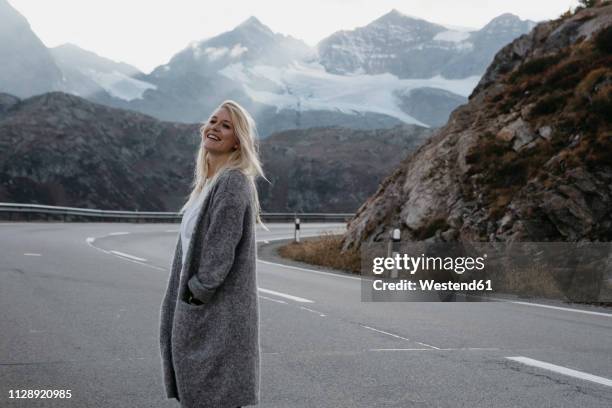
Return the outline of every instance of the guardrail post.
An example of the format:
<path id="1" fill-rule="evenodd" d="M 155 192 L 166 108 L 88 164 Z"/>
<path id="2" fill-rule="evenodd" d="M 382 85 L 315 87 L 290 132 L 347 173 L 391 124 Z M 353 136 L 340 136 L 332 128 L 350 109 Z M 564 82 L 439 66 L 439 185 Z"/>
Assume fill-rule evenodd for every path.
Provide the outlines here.
<path id="1" fill-rule="evenodd" d="M 298 243 L 300 242 L 300 220 L 296 215 L 295 220 L 294 239 L 295 242 Z"/>

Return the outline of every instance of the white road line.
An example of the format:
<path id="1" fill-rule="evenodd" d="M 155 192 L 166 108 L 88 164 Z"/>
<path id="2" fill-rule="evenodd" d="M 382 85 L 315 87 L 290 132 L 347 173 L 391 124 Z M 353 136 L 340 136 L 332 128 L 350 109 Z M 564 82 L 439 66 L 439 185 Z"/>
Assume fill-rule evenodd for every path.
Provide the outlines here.
<path id="1" fill-rule="evenodd" d="M 497 348 L 489 348 L 469 347 L 463 347 L 461 348 L 436 348 L 436 350 L 445 351 L 497 351 L 501 349 Z"/>
<path id="2" fill-rule="evenodd" d="M 114 256 L 124 260 L 127 261 L 138 264 L 143 266 L 161 271 L 168 272 L 168 269 L 159 267 L 157 266 L 142 262 L 130 259 L 123 256 L 117 255 L 112 252 L 114 251 L 108 251 L 107 253 Z"/>
<path id="3" fill-rule="evenodd" d="M 377 329 L 364 325 L 359 325 L 362 327 L 381 333 L 386 334 L 393 337 L 402 339 L 407 341 L 411 341 L 410 339 L 391 333 Z M 440 348 L 423 343 L 414 341 L 416 343 L 435 350 L 440 350 Z"/>
<path id="4" fill-rule="evenodd" d="M 177 229 L 176 230 L 172 229 L 170 230 L 166 230 L 163 232 L 171 233 L 175 233 L 180 231 Z"/>
<path id="5" fill-rule="evenodd" d="M 414 342 L 423 346 L 438 350 L 439 350 L 441 349 L 434 346 L 424 343 L 416 341 Z"/>
<path id="6" fill-rule="evenodd" d="M 38 253 L 25 253 L 22 255 L 27 256 L 34 256 L 38 257 L 42 255 Z"/>
<path id="7" fill-rule="evenodd" d="M 261 298 L 271 301 L 284 304 L 287 304 L 287 302 L 285 301 L 271 298 L 261 295 L 257 295 Z"/>
<path id="8" fill-rule="evenodd" d="M 130 233 L 128 232 L 113 232 L 106 235 L 109 236 L 113 236 L 126 235 Z"/>
<path id="9" fill-rule="evenodd" d="M 367 329 L 375 331 L 381 333 L 389 335 L 393 337 L 399 338 L 408 341 L 410 341 L 410 339 L 404 337 L 391 333 L 377 329 L 364 325 L 359 325 Z"/>
<path id="10" fill-rule="evenodd" d="M 101 248 L 96 247 L 94 244 L 96 238 L 92 237 L 87 237 L 86 240 L 87 245 L 99 251 L 103 252 L 107 254 L 111 254 L 112 255 L 110 252 Z"/>
<path id="11" fill-rule="evenodd" d="M 304 298 L 275 291 L 267 289 L 259 288 L 257 289 L 261 292 L 266 293 L 286 298 L 292 300 L 303 303 L 314 303 L 314 301 Z"/>
<path id="12" fill-rule="evenodd" d="M 301 309 L 314 313 L 319 314 L 319 316 L 323 317 L 327 316 L 321 312 L 317 311 L 313 309 L 308 308 L 301 306 L 300 307 Z"/>
<path id="13" fill-rule="evenodd" d="M 145 267 L 146 267 L 158 270 L 168 272 L 168 269 L 160 267 L 143 262 L 136 260 L 128 258 L 123 255 L 116 254 L 115 252 L 119 252 L 117 251 L 106 251 L 102 249 L 95 247 L 93 247 L 100 250 L 106 253 L 121 259 L 127 261 L 141 265 Z"/>
<path id="14" fill-rule="evenodd" d="M 521 356 L 517 356 L 515 357 L 505 357 L 507 359 L 531 366 L 555 372 L 561 374 L 584 380 L 593 382 L 610 387 L 612 387 L 612 380 L 583 372 L 556 365 L 533 359 Z"/>
<path id="15" fill-rule="evenodd" d="M 96 238 L 92 237 L 88 237 L 86 240 L 87 244 L 91 247 L 102 252 L 119 258 L 123 260 L 138 264 L 145 267 L 162 271 L 168 271 L 167 269 L 148 264 L 143 262 L 125 257 L 126 254 L 118 255 L 122 253 L 115 251 L 110 251 L 97 247 L 93 244 Z M 143 258 L 138 258 L 141 259 Z"/>
<path id="16" fill-rule="evenodd" d="M 435 351 L 433 350 L 440 351 L 471 351 L 494 350 L 500 350 L 497 348 L 379 348 L 375 349 L 368 349 L 371 351 Z M 421 344 L 423 343 L 418 343 Z"/>
<path id="17" fill-rule="evenodd" d="M 142 262 L 146 262 L 147 260 L 143 258 L 138 257 L 128 254 L 118 251 L 114 250 L 110 250 L 110 252 L 120 256 L 124 257 L 137 261 Z"/>
<path id="18" fill-rule="evenodd" d="M 94 245 L 96 238 L 92 237 L 87 237 L 86 242 L 89 246 L 97 250 L 102 252 L 119 258 L 123 260 L 138 264 L 149 268 L 168 272 L 167 268 L 162 268 L 139 261 L 128 258 L 122 255 L 119 255 L 113 252 L 117 251 L 111 251 L 105 250 Z"/>
<path id="19" fill-rule="evenodd" d="M 535 303 L 526 302 L 518 301 L 509 301 L 502 299 L 495 299 L 500 300 L 506 302 L 511 303 L 528 306 L 538 307 L 551 309 L 579 313 L 587 314 L 591 315 L 602 316 L 612 318 L 612 313 L 597 312 L 585 310 L 570 308 L 554 306 Z"/>
<path id="20" fill-rule="evenodd" d="M 266 261 L 259 259 L 256 261 L 266 264 L 292 269 L 303 271 L 331 276 L 348 279 L 361 280 L 361 278 L 359 277 L 341 275 L 336 273 L 321 271 L 293 266 L 277 263 Z"/>

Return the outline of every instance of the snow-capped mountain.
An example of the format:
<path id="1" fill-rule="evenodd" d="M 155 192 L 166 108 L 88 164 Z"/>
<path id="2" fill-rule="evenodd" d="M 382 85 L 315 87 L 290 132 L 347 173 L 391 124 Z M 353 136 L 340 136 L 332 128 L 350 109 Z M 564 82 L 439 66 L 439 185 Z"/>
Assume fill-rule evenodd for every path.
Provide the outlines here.
<path id="1" fill-rule="evenodd" d="M 343 74 L 365 73 L 370 74 L 391 73 L 400 78 L 429 78 L 436 75 L 442 75 L 448 78 L 464 78 L 476 75 L 481 76 L 497 51 L 504 45 L 520 35 L 532 29 L 535 23 L 507 13 L 497 17 L 480 30 L 469 32 L 450 29 L 441 25 L 405 15 L 395 9 L 365 26 L 348 31 L 344 30 L 335 33 L 321 41 L 317 46 L 320 62 L 328 72 Z"/>
<path id="2" fill-rule="evenodd" d="M 26 97 L 62 88 L 62 73 L 55 63 L 49 51 L 31 29 L 26 19 L 5 0 L 0 0 L 0 90 L 21 97 Z"/>
<path id="3" fill-rule="evenodd" d="M 340 74 L 372 74 L 391 73 L 401 78 L 426 78 L 431 77 L 432 69 L 443 64 L 447 53 L 446 48 L 457 46 L 457 42 L 451 41 L 438 41 L 437 47 L 444 46 L 444 52 L 435 52 L 429 47 L 433 39 L 438 35 L 448 31 L 445 27 L 422 20 L 407 16 L 394 9 L 393 10 L 363 27 L 352 30 L 345 30 L 339 31 L 320 41 L 317 46 L 320 62 L 328 72 Z"/>
<path id="4" fill-rule="evenodd" d="M 208 39 L 192 42 L 186 47 L 171 58 L 169 62 L 156 68 L 148 75 L 141 75 L 137 78 L 156 87 L 144 92 L 142 99 L 128 101 L 122 100 L 114 95 L 97 95 L 93 99 L 98 102 L 118 107 L 141 111 L 165 120 L 192 122 L 204 120 L 221 101 L 229 98 L 238 100 L 254 113 L 257 119 L 272 117 L 276 107 L 263 105 L 254 100 L 249 99 L 242 84 L 220 73 L 225 67 L 238 63 L 251 67 L 266 64 L 276 67 L 287 66 L 294 61 L 307 61 L 316 57 L 314 49 L 303 42 L 292 37 L 273 32 L 254 17 L 250 17 L 233 29 Z M 281 114 L 275 117 L 275 125 L 270 124 L 269 129 L 276 129 L 278 125 L 283 129 L 295 127 L 292 123 L 295 112 L 286 117 Z M 268 131 L 265 124 L 260 126 L 263 135 L 267 135 Z M 264 79 L 258 86 L 274 85 Z M 401 123 L 398 119 L 393 123 Z"/>
<path id="5" fill-rule="evenodd" d="M 231 98 L 237 100 L 250 110 L 257 120 L 260 133 L 264 137 L 273 132 L 286 129 L 336 125 L 364 128 L 388 127 L 403 123 L 425 126 L 438 126 L 444 123 L 452 109 L 465 101 L 480 77 L 476 76 L 449 80 L 439 75 L 423 79 L 414 79 L 407 76 L 400 77 L 389 72 L 344 74 L 327 69 L 320 61 L 316 50 L 295 38 L 273 32 L 253 16 L 232 30 L 210 38 L 190 44 L 164 64 L 140 79 L 156 86 L 155 90 L 147 90 L 141 99 L 127 102 L 105 96 L 96 98 L 97 101 L 125 108 L 139 110 L 163 119 L 188 122 L 201 121 L 224 99 Z M 381 22 L 398 17 L 399 23 L 406 20 L 393 11 Z M 434 26 L 437 31 L 449 29 L 419 20 L 418 24 Z M 418 31 L 408 26 L 403 32 Z"/>
<path id="6" fill-rule="evenodd" d="M 63 91 L 84 97 L 93 97 L 97 94 L 105 92 L 114 96 L 128 101 L 142 97 L 143 92 L 149 89 L 156 89 L 155 85 L 133 78 L 144 74 L 136 68 L 126 63 L 119 63 L 103 57 L 72 44 L 65 44 L 50 49 L 56 63 L 64 74 L 64 79 Z"/>
<path id="7" fill-rule="evenodd" d="M 323 40 L 313 49 L 301 41 L 272 31 L 253 16 L 232 30 L 211 38 L 192 43 L 142 80 L 155 85 L 158 89 L 146 91 L 142 99 L 118 106 L 140 110 L 163 119 L 190 122 L 203 120 L 223 99 L 232 98 L 245 105 L 255 115 L 262 136 L 284 129 L 329 125 L 340 125 L 364 128 L 393 126 L 401 122 L 426 126 L 442 126 L 453 109 L 465 102 L 497 50 L 517 36 L 529 30 L 534 24 L 509 14 L 499 16 L 480 30 L 468 31 L 432 23 L 392 10 L 366 26 L 349 31 L 340 31 Z M 116 99 L 99 102 L 118 104 Z"/>
<path id="8" fill-rule="evenodd" d="M 202 41 L 195 41 L 171 58 L 169 63 L 156 68 L 151 74 L 151 78 L 163 78 L 175 76 L 191 71 L 196 71 L 202 74 L 212 74 L 230 64 L 240 62 L 248 65 L 265 64 L 276 66 L 286 65 L 296 60 L 310 59 L 315 57 L 315 51 L 302 41 L 282 34 L 273 32 L 253 15 L 232 30 Z"/>

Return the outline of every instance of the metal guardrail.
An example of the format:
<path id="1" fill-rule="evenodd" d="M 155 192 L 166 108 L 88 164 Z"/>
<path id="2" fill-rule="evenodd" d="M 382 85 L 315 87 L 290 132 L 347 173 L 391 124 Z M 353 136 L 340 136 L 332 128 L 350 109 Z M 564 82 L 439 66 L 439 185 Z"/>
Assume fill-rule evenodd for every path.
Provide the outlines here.
<path id="1" fill-rule="evenodd" d="M 137 222 L 180 222 L 182 214 L 175 212 L 150 212 L 105 210 L 32 204 L 12 203 L 0 203 L 0 220 L 13 220 L 17 221 L 30 220 L 51 220 L 74 221 L 114 221 Z M 262 213 L 262 219 L 266 222 L 286 222 L 293 221 L 296 217 L 306 222 L 346 222 L 355 215 L 351 213 Z"/>

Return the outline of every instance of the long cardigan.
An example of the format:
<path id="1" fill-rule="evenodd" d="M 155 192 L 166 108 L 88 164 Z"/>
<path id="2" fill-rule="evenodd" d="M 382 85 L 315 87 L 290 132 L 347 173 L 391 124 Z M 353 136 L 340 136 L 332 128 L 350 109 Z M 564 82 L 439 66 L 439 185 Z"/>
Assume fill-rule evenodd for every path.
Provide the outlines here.
<path id="1" fill-rule="evenodd" d="M 166 292 L 161 305 L 160 318 L 160 341 L 163 379 L 167 397 L 179 400 L 182 407 L 232 407 L 258 404 L 260 395 L 260 367 L 259 306 L 257 294 L 256 265 L 255 221 L 247 176 L 237 169 L 229 169 L 221 174 L 202 205 L 183 267 L 180 233 L 176 245 Z M 195 305 L 186 301 L 189 292 L 205 304 Z"/>

